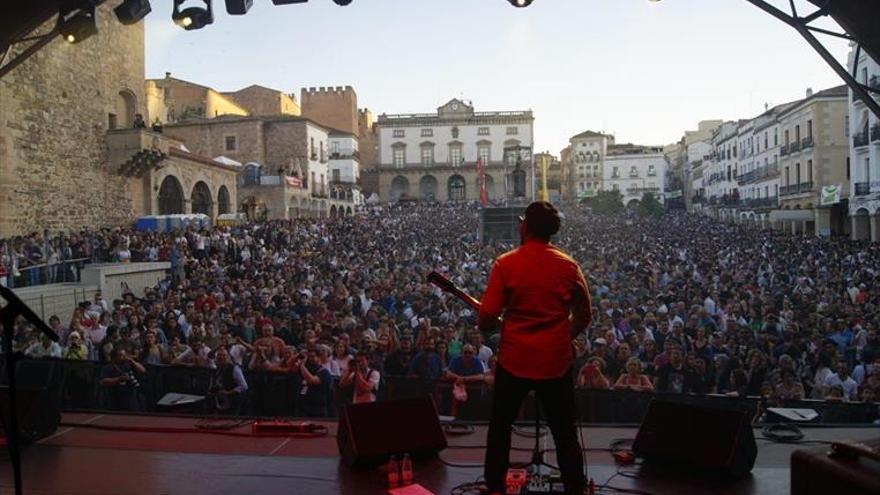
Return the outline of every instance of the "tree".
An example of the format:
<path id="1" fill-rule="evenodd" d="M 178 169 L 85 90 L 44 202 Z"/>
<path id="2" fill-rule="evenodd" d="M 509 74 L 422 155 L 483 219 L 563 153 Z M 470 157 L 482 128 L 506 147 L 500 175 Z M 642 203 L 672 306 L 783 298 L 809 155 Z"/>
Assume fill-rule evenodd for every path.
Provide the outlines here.
<path id="1" fill-rule="evenodd" d="M 662 216 L 665 212 L 665 207 L 659 200 L 655 194 L 649 192 L 645 192 L 639 204 L 638 209 L 639 214 L 644 217 L 650 216 L 655 217 Z"/>
<path id="2" fill-rule="evenodd" d="M 588 203 L 592 208 L 593 212 L 601 214 L 611 214 L 623 211 L 624 207 L 622 194 L 617 190 L 603 191 L 598 191 L 598 192 Z"/>

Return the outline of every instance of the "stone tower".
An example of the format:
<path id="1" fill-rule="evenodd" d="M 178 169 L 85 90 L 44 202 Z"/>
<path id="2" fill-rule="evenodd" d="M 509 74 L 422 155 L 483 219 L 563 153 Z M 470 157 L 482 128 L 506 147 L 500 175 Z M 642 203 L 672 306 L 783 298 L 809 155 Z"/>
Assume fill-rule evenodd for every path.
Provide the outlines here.
<path id="1" fill-rule="evenodd" d="M 321 125 L 359 136 L 359 115 L 357 105 L 357 94 L 351 86 L 301 88 L 301 102 L 302 116 L 311 120 Z"/>
<path id="2" fill-rule="evenodd" d="M 121 224 L 131 219 L 132 209 L 126 180 L 108 165 L 105 137 L 108 129 L 130 127 L 136 113 L 146 114 L 144 82 L 144 26 L 142 21 L 126 27 L 115 18 L 112 3 L 108 2 L 97 9 L 98 34 L 72 46 L 59 36 L 0 80 L 0 237 L 47 229 L 56 230 L 78 229 L 84 225 L 97 226 Z M 54 17 L 36 32 L 48 32 L 56 22 Z M 24 46 L 13 48 L 12 55 Z"/>

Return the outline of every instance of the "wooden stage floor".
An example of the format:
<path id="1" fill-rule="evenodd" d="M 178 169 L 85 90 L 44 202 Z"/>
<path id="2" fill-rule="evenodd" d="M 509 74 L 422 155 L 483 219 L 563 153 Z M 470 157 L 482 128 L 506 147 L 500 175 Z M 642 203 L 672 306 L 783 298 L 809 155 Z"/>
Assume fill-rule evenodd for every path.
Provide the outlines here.
<path id="1" fill-rule="evenodd" d="M 352 470 L 339 463 L 335 441 L 335 423 L 328 423 L 330 435 L 319 438 L 248 437 L 249 427 L 243 426 L 225 435 L 174 431 L 194 428 L 197 418 L 66 413 L 62 425 L 54 435 L 26 448 L 23 453 L 23 473 L 25 494 L 101 495 L 108 494 L 231 494 L 386 494 L 385 474 L 380 470 Z M 755 468 L 749 477 L 736 482 L 723 482 L 667 472 L 651 472 L 636 466 L 623 467 L 620 474 L 609 452 L 597 449 L 607 448 L 613 439 L 634 439 L 637 428 L 583 427 L 583 435 L 588 451 L 588 474 L 600 485 L 611 477 L 610 485 L 641 490 L 650 494 L 770 494 L 783 495 L 789 492 L 789 456 L 796 449 L 818 447 L 778 444 L 758 439 L 759 453 Z M 459 484 L 473 481 L 483 473 L 481 468 L 447 466 L 439 458 L 414 463 L 415 480 L 433 493 L 446 494 Z M 478 425 L 474 434 L 448 437 L 450 448 L 440 454 L 446 462 L 464 465 L 481 464 L 487 428 Z M 863 440 L 880 436 L 880 429 L 868 428 L 805 428 L 807 440 Z M 514 462 L 528 461 L 534 439 L 513 435 Z M 0 456 L 0 493 L 11 493 L 12 477 L 7 455 Z M 542 448 L 553 448 L 549 434 L 541 439 Z M 548 452 L 545 459 L 555 463 L 555 456 Z M 90 424 L 103 429 L 71 425 Z M 167 430 L 162 432 L 142 429 Z"/>

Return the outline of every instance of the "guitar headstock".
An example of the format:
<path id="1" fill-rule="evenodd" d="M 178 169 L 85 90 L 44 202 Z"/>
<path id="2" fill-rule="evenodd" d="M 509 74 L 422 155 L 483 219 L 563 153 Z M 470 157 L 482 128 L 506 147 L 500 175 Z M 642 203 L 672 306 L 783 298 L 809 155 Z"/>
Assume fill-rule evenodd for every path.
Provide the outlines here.
<path id="1" fill-rule="evenodd" d="M 436 271 L 432 271 L 427 277 L 428 282 L 432 283 L 438 287 L 442 290 L 448 292 L 455 292 L 457 288 L 454 283 L 444 276 Z"/>

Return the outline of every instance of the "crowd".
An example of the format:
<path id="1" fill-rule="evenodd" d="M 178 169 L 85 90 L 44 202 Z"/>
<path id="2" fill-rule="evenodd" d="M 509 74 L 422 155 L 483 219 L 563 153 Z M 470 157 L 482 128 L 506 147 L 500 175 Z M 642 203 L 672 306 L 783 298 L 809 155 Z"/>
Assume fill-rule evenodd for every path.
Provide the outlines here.
<path id="1" fill-rule="evenodd" d="M 22 324 L 17 328 L 16 346 L 27 355 L 105 361 L 102 381 L 117 407 L 127 408 L 142 365 L 179 365 L 214 369 L 212 388 L 218 409 L 238 407 L 249 389 L 241 370 L 296 374 L 299 414 L 325 416 L 332 394 L 348 393 L 355 402 L 374 401 L 387 376 L 404 376 L 452 382 L 457 398 L 470 383 L 492 383 L 497 337 L 475 332 L 475 314 L 467 306 L 425 282 L 432 269 L 444 273 L 467 292 L 481 296 L 493 258 L 512 246 L 477 242 L 477 207 L 457 205 L 400 205 L 373 208 L 354 218 L 278 221 L 165 234 L 118 229 L 79 232 L 57 243 L 93 259 L 171 261 L 171 276 L 139 297 L 127 293 L 123 300 L 104 301 L 99 294 L 69 315 L 53 316 L 48 323 L 63 337 L 59 345 L 42 338 Z M 577 387 L 738 396 L 763 396 L 769 400 L 810 398 L 874 402 L 880 392 L 880 341 L 877 336 L 879 293 L 875 282 L 880 261 L 880 246 L 840 239 L 821 239 L 753 229 L 681 213 L 646 219 L 628 215 L 602 216 L 571 209 L 555 242 L 576 258 L 589 278 L 595 312 L 591 329 L 573 340 Z M 37 234 L 18 243 L 24 253 L 46 243 Z"/>

